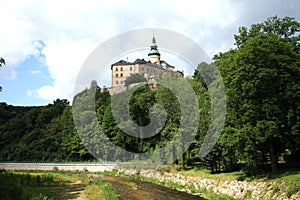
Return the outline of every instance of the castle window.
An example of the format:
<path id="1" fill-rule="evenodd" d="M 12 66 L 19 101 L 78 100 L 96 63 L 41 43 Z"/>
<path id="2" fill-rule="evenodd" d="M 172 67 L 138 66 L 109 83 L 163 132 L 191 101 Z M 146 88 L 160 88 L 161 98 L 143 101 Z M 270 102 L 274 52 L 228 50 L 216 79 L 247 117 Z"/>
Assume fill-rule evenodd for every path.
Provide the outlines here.
<path id="1" fill-rule="evenodd" d="M 115 70 L 118 71 L 118 67 L 117 66 Z"/>
<path id="2" fill-rule="evenodd" d="M 120 70 L 123 71 L 123 67 L 122 66 Z"/>
<path id="3" fill-rule="evenodd" d="M 116 81 L 116 84 L 118 84 L 118 81 Z"/>
<path id="4" fill-rule="evenodd" d="M 116 77 L 118 77 L 118 74 L 116 74 Z"/>
<path id="5" fill-rule="evenodd" d="M 130 71 L 132 71 L 132 67 L 130 67 Z"/>
<path id="6" fill-rule="evenodd" d="M 120 77 L 123 77 L 123 73 L 122 74 L 121 72 Z"/>
<path id="7" fill-rule="evenodd" d="M 121 85 L 122 84 L 125 82 L 121 81 Z"/>

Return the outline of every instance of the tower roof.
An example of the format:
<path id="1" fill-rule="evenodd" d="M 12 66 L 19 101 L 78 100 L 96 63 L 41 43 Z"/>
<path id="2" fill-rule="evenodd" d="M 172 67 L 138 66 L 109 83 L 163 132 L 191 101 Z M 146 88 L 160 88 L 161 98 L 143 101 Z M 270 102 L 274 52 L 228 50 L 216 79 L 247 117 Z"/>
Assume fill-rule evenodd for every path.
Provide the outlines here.
<path id="1" fill-rule="evenodd" d="M 158 50 L 157 49 L 158 45 L 157 47 L 156 41 L 154 36 L 153 35 L 152 44 L 150 47 L 150 53 L 149 51 L 148 56 L 155 55 L 161 56 L 160 55 L 160 54 Z"/>

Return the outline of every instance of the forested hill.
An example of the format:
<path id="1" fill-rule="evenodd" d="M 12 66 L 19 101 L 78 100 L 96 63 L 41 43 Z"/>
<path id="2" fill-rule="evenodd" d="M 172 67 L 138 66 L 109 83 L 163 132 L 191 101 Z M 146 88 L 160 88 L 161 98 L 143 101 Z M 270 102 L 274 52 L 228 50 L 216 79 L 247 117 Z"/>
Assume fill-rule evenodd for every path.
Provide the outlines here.
<path id="1" fill-rule="evenodd" d="M 79 150 L 84 152 L 84 148 L 76 134 L 74 134 L 74 125 L 73 125 L 71 108 L 68 101 L 58 99 L 51 104 L 44 106 L 25 107 L 8 105 L 5 103 L 0 103 L 0 161 L 45 161 L 70 160 L 91 159 L 89 153 L 86 157 L 87 152 L 83 153 L 79 156 Z"/>
<path id="2" fill-rule="evenodd" d="M 200 63 L 194 71 L 193 77 L 182 79 L 175 82 L 167 77 L 165 81 L 175 85 L 178 91 L 185 91 L 183 79 L 188 82 L 195 93 L 199 108 L 199 125 L 193 140 L 184 153 L 179 155 L 172 152 L 173 161 L 183 166 L 190 165 L 199 165 L 207 167 L 213 172 L 233 170 L 243 168 L 247 175 L 257 173 L 267 165 L 275 174 L 279 163 L 295 165 L 300 162 L 300 23 L 293 18 L 287 17 L 281 19 L 276 16 L 267 19 L 264 23 L 253 24 L 250 28 L 240 27 L 238 33 L 234 35 L 236 48 L 227 51 L 214 56 L 213 63 Z M 79 102 L 78 107 L 71 107 L 66 100 L 57 100 L 47 106 L 33 107 L 16 107 L 0 103 L 0 161 L 84 161 L 94 159 L 84 146 L 74 126 L 72 110 L 82 122 L 81 132 L 85 138 L 87 143 L 94 148 L 96 154 L 107 156 L 107 160 L 122 159 L 122 152 L 108 146 L 104 143 L 98 143 L 102 138 L 108 138 L 114 145 L 131 152 L 153 152 L 169 143 L 178 132 L 187 133 L 191 127 L 180 127 L 181 117 L 180 102 L 176 97 L 185 95 L 179 92 L 176 96 L 168 88 L 158 85 L 155 91 L 151 90 L 147 85 L 142 85 L 133 92 L 128 105 L 131 118 L 125 116 L 120 124 L 115 121 L 110 103 L 112 98 L 107 91 L 99 92 L 97 82 L 93 81 L 90 88 L 83 91 L 74 98 Z M 210 122 L 212 104 L 210 95 L 216 95 L 219 82 L 215 78 L 213 73 L 208 73 L 204 83 L 203 73 L 215 65 L 222 76 L 226 91 L 226 120 L 220 138 L 210 153 L 204 159 L 199 159 L 199 152 L 210 125 L 220 121 Z M 148 138 L 134 137 L 125 133 L 122 128 L 142 134 L 143 130 L 133 125 L 147 126 L 151 121 L 149 114 L 154 111 L 161 115 L 161 109 L 152 109 L 156 103 L 165 108 L 166 122 L 156 135 Z M 116 106 L 122 107 L 126 102 L 121 99 L 126 97 L 126 92 L 116 94 Z M 91 91 L 97 91 L 95 97 L 95 110 L 91 109 L 88 96 Z M 174 151 L 185 148 L 185 144 L 180 141 L 172 143 Z M 163 159 L 168 152 L 161 152 L 156 159 Z M 186 102 L 185 109 L 192 109 L 191 104 Z M 91 119 L 96 110 L 97 120 Z M 123 112 L 113 113 L 123 117 Z M 198 121 L 192 118 L 189 122 Z"/>

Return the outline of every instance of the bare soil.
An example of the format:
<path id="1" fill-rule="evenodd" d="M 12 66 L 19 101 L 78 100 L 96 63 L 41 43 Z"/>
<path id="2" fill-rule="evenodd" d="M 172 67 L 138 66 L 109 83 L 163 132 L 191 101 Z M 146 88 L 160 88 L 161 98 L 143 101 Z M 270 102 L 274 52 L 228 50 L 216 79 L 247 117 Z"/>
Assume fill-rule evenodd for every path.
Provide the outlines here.
<path id="1" fill-rule="evenodd" d="M 205 200 L 202 197 L 175 190 L 161 185 L 129 178 L 128 177 L 108 176 L 104 176 L 100 178 L 112 184 L 117 193 L 120 195 L 119 198 L 121 200 L 176 200 Z M 137 187 L 132 187 L 132 184 L 127 184 L 129 183 L 135 183 Z"/>

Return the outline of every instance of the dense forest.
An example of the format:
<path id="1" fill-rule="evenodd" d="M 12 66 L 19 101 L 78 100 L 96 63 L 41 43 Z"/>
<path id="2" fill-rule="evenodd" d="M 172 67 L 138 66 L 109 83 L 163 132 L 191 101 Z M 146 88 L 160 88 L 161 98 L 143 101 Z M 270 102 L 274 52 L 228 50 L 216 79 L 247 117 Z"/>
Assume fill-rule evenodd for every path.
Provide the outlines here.
<path id="1" fill-rule="evenodd" d="M 171 142 L 172 152 L 159 152 L 156 159 L 165 159 L 181 166 L 197 166 L 208 167 L 212 173 L 242 169 L 249 175 L 258 172 L 267 165 L 275 174 L 279 163 L 296 166 L 300 161 L 300 23 L 289 17 L 281 18 L 275 17 L 268 18 L 264 23 L 254 24 L 250 28 L 240 27 L 238 33 L 234 35 L 236 48 L 215 55 L 212 63 L 199 63 L 192 77 L 180 78 L 175 78 L 170 75 L 163 77 L 163 73 L 157 76 L 175 87 L 178 93 L 174 94 L 173 90 L 158 84 L 156 90 L 151 90 L 147 84 L 142 84 L 125 92 L 110 96 L 108 91 L 99 88 L 96 81 L 92 81 L 90 87 L 74 97 L 73 107 L 65 100 L 58 99 L 46 106 L 32 107 L 18 107 L 0 103 L 0 161 L 87 161 L 95 160 L 94 156 L 113 161 L 117 160 L 122 161 L 126 156 L 123 150 L 137 153 L 154 152 Z M 222 76 L 226 91 L 226 121 L 220 138 L 210 153 L 203 158 L 199 158 L 199 152 L 209 126 L 211 118 L 211 100 L 210 95 L 215 92 L 210 89 L 212 85 L 219 84 L 214 74 L 204 80 L 202 72 L 213 67 L 216 66 Z M 193 109 L 197 105 L 197 114 L 187 117 L 190 124 L 197 123 L 197 130 L 190 130 L 193 126 L 181 126 L 183 113 L 182 107 L 188 111 Z M 180 92 L 187 83 L 191 86 L 196 96 L 196 102 L 190 101 L 184 92 Z M 150 129 L 159 132 L 154 137 L 141 137 L 147 133 L 146 129 L 140 128 L 150 124 L 154 126 Z M 188 146 L 184 146 L 182 140 L 187 141 L 184 132 L 191 132 L 195 133 Z M 158 120 L 157 124 L 152 124 L 153 116 L 164 116 L 166 120 Z M 125 130 L 136 133 L 137 135 L 127 135 Z M 121 123 L 115 120 L 116 115 L 121 116 Z M 184 106 L 177 98 L 184 98 Z M 181 138 L 174 139 L 180 132 Z M 120 148 L 112 148 L 110 143 Z M 132 77 L 128 84 L 137 78 Z M 110 105 L 113 100 L 115 105 Z"/>

